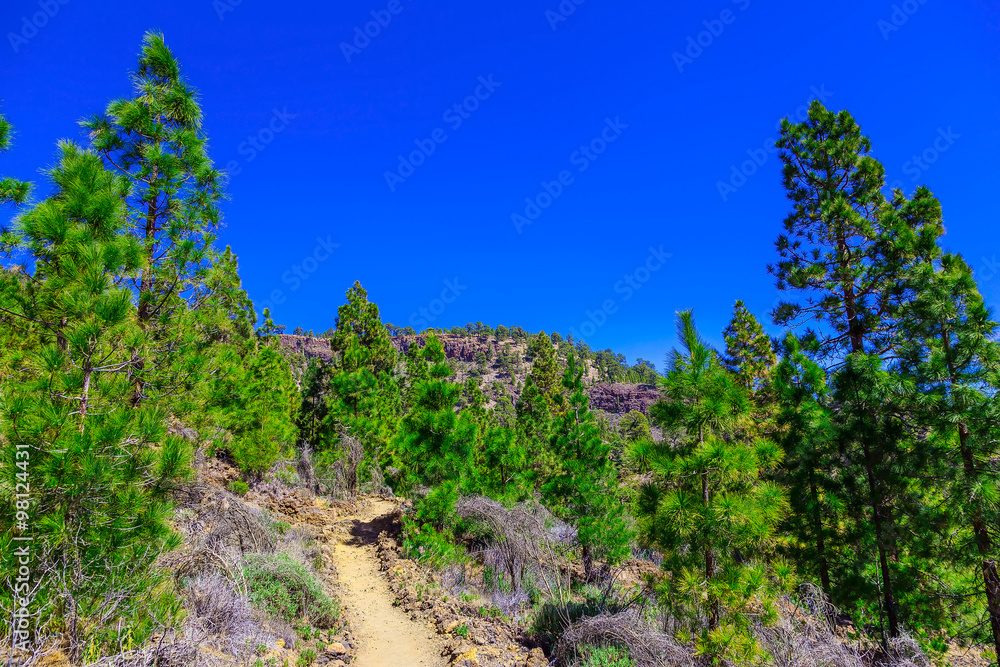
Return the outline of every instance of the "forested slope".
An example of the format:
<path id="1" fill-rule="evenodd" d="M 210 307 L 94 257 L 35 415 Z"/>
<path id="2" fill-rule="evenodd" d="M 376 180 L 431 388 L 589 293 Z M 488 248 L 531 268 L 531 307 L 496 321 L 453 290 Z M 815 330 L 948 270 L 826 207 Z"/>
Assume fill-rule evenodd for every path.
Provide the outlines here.
<path id="1" fill-rule="evenodd" d="M 739 300 L 718 351 L 704 342 L 692 312 L 678 312 L 676 344 L 661 370 L 553 333 L 484 324 L 417 332 L 386 324 L 362 284 L 354 282 L 323 336 L 285 335 L 266 309 L 260 319 L 241 283 L 236 252 L 216 247 L 226 178 L 211 162 L 196 95 L 160 34 L 149 33 L 131 77 L 132 94 L 83 119 L 86 141 L 58 143 L 44 196 L 33 200 L 31 184 L 0 180 L 0 200 L 14 216 L 1 238 L 5 259 L 0 277 L 0 471 L 3 649 L 17 664 L 134 665 L 207 663 L 259 665 L 293 658 L 300 665 L 350 658 L 353 648 L 336 587 L 335 546 L 351 540 L 343 513 L 371 523 L 366 504 L 374 496 L 399 508 L 377 535 L 355 536 L 379 554 L 405 611 L 448 636 L 446 660 L 458 664 L 656 665 L 990 665 L 1000 641 L 1000 579 L 996 564 L 1000 501 L 1000 356 L 996 323 L 965 260 L 945 247 L 942 205 L 930 189 L 890 190 L 871 144 L 851 115 L 814 102 L 802 123 L 783 122 L 777 144 L 790 213 L 779 222 L 771 275 L 788 300 L 767 315 L 784 333 L 775 341 Z M 0 152 L 10 149 L 11 127 L 0 119 Z"/>

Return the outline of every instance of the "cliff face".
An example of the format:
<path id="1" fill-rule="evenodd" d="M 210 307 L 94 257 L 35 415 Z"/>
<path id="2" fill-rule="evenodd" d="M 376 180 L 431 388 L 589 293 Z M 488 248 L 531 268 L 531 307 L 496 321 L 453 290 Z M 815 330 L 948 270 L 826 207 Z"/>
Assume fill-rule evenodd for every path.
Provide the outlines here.
<path id="1" fill-rule="evenodd" d="M 644 384 L 636 385 L 620 383 L 599 383 L 588 388 L 588 393 L 590 400 L 590 407 L 614 414 L 623 414 L 635 410 L 647 415 L 649 407 L 659 399 L 659 393 L 653 385 Z"/>
<path id="2" fill-rule="evenodd" d="M 307 336 L 287 335 L 279 335 L 279 339 L 281 347 L 284 351 L 294 354 L 299 354 L 308 359 L 319 357 L 328 363 L 333 360 L 333 355 L 330 345 L 329 339 L 321 338 L 312 338 Z"/>
<path id="3" fill-rule="evenodd" d="M 490 336 L 468 336 L 438 333 L 447 359 L 451 360 L 456 372 L 455 380 L 461 382 L 473 376 L 478 377 L 489 402 L 499 399 L 500 394 L 507 394 L 516 402 L 530 367 L 524 356 L 526 344 L 522 341 L 515 343 L 509 339 L 501 342 Z M 588 362 L 584 367 L 584 383 L 592 382 L 587 388 L 591 408 L 615 415 L 622 415 L 635 409 L 648 416 L 649 407 L 660 397 L 654 386 L 617 383 L 593 383 L 597 371 Z M 279 338 L 283 350 L 300 359 L 320 358 L 329 364 L 334 356 L 328 339 L 282 334 Z M 502 371 L 497 362 L 497 351 L 510 344 L 511 351 L 523 360 L 514 378 Z M 405 335 L 392 338 L 392 343 L 400 354 L 405 355 L 412 344 L 424 345 L 426 335 Z M 477 369 L 476 358 L 480 351 L 487 352 L 492 362 L 486 367 Z M 304 369 L 305 363 L 293 363 L 293 367 Z M 494 387 L 498 383 L 502 388 Z"/>
<path id="4" fill-rule="evenodd" d="M 451 334 L 437 334 L 444 347 L 446 358 L 475 364 L 477 352 L 486 350 L 493 346 L 493 338 L 486 336 L 473 336 L 469 337 Z M 392 338 L 393 344 L 400 353 L 405 355 L 412 344 L 417 340 L 422 348 L 426 336 L 420 335 L 405 335 Z"/>

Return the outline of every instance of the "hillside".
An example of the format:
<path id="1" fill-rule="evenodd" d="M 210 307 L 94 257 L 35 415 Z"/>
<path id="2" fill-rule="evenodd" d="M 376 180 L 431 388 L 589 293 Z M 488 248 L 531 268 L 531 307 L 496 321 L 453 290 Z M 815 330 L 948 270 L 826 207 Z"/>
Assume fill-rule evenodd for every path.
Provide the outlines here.
<path id="1" fill-rule="evenodd" d="M 462 383 L 471 378 L 477 378 L 485 395 L 494 404 L 504 393 L 516 403 L 532 365 L 525 340 L 500 340 L 495 336 L 448 334 L 436 334 L 443 344 L 445 356 L 456 373 L 455 381 Z M 586 359 L 583 363 L 585 385 L 592 409 L 605 413 L 612 417 L 623 415 L 634 410 L 648 416 L 648 408 L 660 397 L 655 385 L 643 383 L 611 382 L 601 378 L 598 366 L 593 359 Z M 328 338 L 283 334 L 279 338 L 283 350 L 306 359 L 319 358 L 329 363 L 333 357 Z M 427 339 L 425 334 L 393 336 L 391 340 L 395 349 L 403 355 L 415 343 L 422 347 Z M 565 364 L 568 348 L 552 345 L 559 359 Z"/>

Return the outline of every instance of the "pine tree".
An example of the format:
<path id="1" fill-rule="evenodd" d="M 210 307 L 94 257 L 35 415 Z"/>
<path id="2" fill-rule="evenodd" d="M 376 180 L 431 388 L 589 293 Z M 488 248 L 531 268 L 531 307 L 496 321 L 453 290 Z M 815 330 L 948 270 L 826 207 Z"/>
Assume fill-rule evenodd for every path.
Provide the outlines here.
<path id="1" fill-rule="evenodd" d="M 289 362 L 280 351 L 277 339 L 271 333 L 274 325 L 265 309 L 265 321 L 255 348 L 242 358 L 234 348 L 228 348 L 220 360 L 220 372 L 215 375 L 208 405 L 216 423 L 229 434 L 221 445 L 229 450 L 240 469 L 252 479 L 259 479 L 281 457 L 288 454 L 297 441 L 296 414 L 300 400 Z"/>
<path id="2" fill-rule="evenodd" d="M 582 384 L 582 372 L 578 370 L 575 357 L 570 355 L 561 384 L 569 395 L 566 412 L 555 423 L 550 448 L 558 466 L 542 485 L 542 491 L 548 507 L 559 516 L 571 522 L 577 528 L 577 538 L 581 546 L 585 575 L 588 581 L 593 578 L 595 558 L 601 558 L 612 564 L 618 563 L 628 555 L 631 537 L 624 521 L 621 507 L 614 498 L 614 490 L 617 486 L 617 474 L 609 459 L 610 447 L 599 438 L 597 426 L 588 406 L 589 400 Z"/>
<path id="3" fill-rule="evenodd" d="M 318 447 L 325 434 L 322 425 L 329 412 L 327 398 L 331 392 L 331 379 L 333 372 L 333 367 L 320 358 L 316 357 L 310 359 L 301 379 L 301 403 L 298 411 L 297 426 L 301 440 L 314 448 Z"/>
<path id="4" fill-rule="evenodd" d="M 107 166 L 127 177 L 131 185 L 125 207 L 128 230 L 142 243 L 148 267 L 135 284 L 139 301 L 139 321 L 145 325 L 164 316 L 179 306 L 178 297 L 193 296 L 199 287 L 200 271 L 211 261 L 213 234 L 221 219 L 217 206 L 222 197 L 221 176 L 207 156 L 207 140 L 202 129 L 202 115 L 195 92 L 182 78 L 179 64 L 166 45 L 162 33 L 150 32 L 145 35 L 137 67 L 132 77 L 134 93 L 133 98 L 112 100 L 104 112 L 82 122 L 95 149 L 102 155 Z"/>
<path id="5" fill-rule="evenodd" d="M 546 399 L 550 409 L 554 408 L 557 402 L 555 397 L 561 390 L 559 372 L 551 339 L 544 332 L 540 332 L 531 338 L 528 347 L 528 354 L 532 361 L 530 375 L 533 379 L 534 384 Z"/>
<path id="6" fill-rule="evenodd" d="M 809 320 L 829 326 L 829 331 L 812 331 L 820 339 L 822 355 L 834 357 L 847 351 L 880 354 L 889 347 L 891 338 L 884 315 L 885 297 L 899 270 L 884 259 L 881 242 L 889 226 L 885 220 L 886 202 L 881 190 L 884 184 L 884 167 L 870 155 L 871 143 L 848 112 L 833 113 L 816 100 L 810 105 L 807 121 L 796 124 L 783 120 L 778 146 L 783 167 L 783 185 L 794 208 L 784 221 L 785 232 L 775 242 L 781 261 L 768 267 L 780 290 L 796 290 L 805 294 L 804 303 L 783 302 L 774 312 L 775 323 L 781 325 Z"/>
<path id="7" fill-rule="evenodd" d="M 758 662 L 763 656 L 747 628 L 746 610 L 756 605 L 765 624 L 776 619 L 775 590 L 769 579 L 784 569 L 772 570 L 766 560 L 774 546 L 776 529 L 787 509 L 786 493 L 774 484 L 759 479 L 781 461 L 781 450 L 763 438 L 743 443 L 728 436 L 750 409 L 746 393 L 722 366 L 717 357 L 697 333 L 690 311 L 678 314 L 678 333 L 683 348 L 672 353 L 669 371 L 662 382 L 663 399 L 650 409 L 655 421 L 683 439 L 679 448 L 661 447 L 650 457 L 656 480 L 642 486 L 636 506 L 642 542 L 666 553 L 664 564 L 671 576 L 663 582 L 664 601 L 682 615 L 707 618 L 698 641 L 700 652 L 746 665 Z"/>
<path id="8" fill-rule="evenodd" d="M 919 485 L 910 482 L 924 466 L 914 447 L 907 403 L 912 390 L 899 375 L 885 369 L 883 361 L 875 355 L 852 354 L 848 358 L 846 366 L 833 377 L 833 398 L 838 407 L 838 444 L 840 456 L 845 462 L 842 474 L 848 513 L 853 519 L 854 536 L 848 535 L 859 547 L 871 544 L 875 548 L 874 560 L 877 565 L 875 576 L 881 595 L 878 612 L 884 616 L 888 637 L 898 637 L 904 620 L 899 598 L 912 588 L 912 582 L 902 582 L 907 544 L 900 539 L 906 534 L 907 507 L 914 507 L 909 513 L 919 516 Z M 864 576 L 849 583 L 857 592 L 874 593 Z M 858 548 L 859 563 L 871 562 L 865 548 Z"/>
<path id="9" fill-rule="evenodd" d="M 418 353 L 426 369 L 415 383 L 413 404 L 400 423 L 397 439 L 397 449 L 405 466 L 404 483 L 407 488 L 422 486 L 435 487 L 417 510 L 418 521 L 446 528 L 452 520 L 452 514 L 458 491 L 469 470 L 473 453 L 473 444 L 477 437 L 477 424 L 466 416 L 456 413 L 455 407 L 459 401 L 461 389 L 449 380 L 454 375 L 446 363 L 443 346 L 437 335 L 429 334 L 426 340 L 426 346 Z"/>
<path id="10" fill-rule="evenodd" d="M 994 396 L 1000 384 L 1000 349 L 994 339 L 997 327 L 979 292 L 970 268 L 959 255 L 942 252 L 936 244 L 916 242 L 921 260 L 913 266 L 906 280 L 900 349 L 903 373 L 914 381 L 923 399 L 919 404 L 920 420 L 938 436 L 929 439 L 935 447 L 934 457 L 943 463 L 949 516 L 961 532 L 948 559 L 981 576 L 981 584 L 972 594 L 985 600 L 994 646 L 1000 656 L 1000 578 L 997 567 L 997 527 L 1000 523 L 1000 469 L 997 464 L 1000 415 Z M 921 188 L 913 198 L 928 205 L 923 214 L 932 225 L 940 220 L 940 207 L 927 190 Z"/>
<path id="11" fill-rule="evenodd" d="M 187 353 L 200 353 L 202 335 L 188 335 L 196 325 L 190 314 L 203 306 L 208 294 L 205 286 L 206 274 L 217 257 L 212 245 L 220 220 L 221 176 L 207 155 L 207 144 L 196 94 L 183 80 L 179 66 L 160 33 L 150 32 L 145 36 L 137 67 L 132 77 L 133 97 L 111 101 L 104 112 L 82 122 L 96 151 L 101 155 L 107 168 L 124 176 L 130 187 L 124 193 L 126 232 L 140 241 L 145 259 L 143 270 L 134 276 L 120 276 L 137 293 L 137 316 L 140 327 L 151 332 L 149 358 L 136 366 L 134 401 L 165 398 L 176 392 L 178 383 L 196 384 L 200 378 L 188 376 L 204 367 L 200 362 L 185 363 L 183 359 Z"/>
<path id="12" fill-rule="evenodd" d="M 396 436 L 401 407 L 401 397 L 398 382 L 386 371 L 372 372 L 371 352 L 356 338 L 348 338 L 347 346 L 331 376 L 329 392 L 326 402 L 327 415 L 321 425 L 319 443 L 320 448 L 330 451 L 336 441 L 344 436 L 354 437 L 363 445 L 363 457 L 359 464 L 362 479 L 366 479 L 372 467 L 380 468 L 386 463 L 383 454 L 391 454 L 391 444 Z"/>
<path id="13" fill-rule="evenodd" d="M 778 361 L 769 339 L 762 326 L 741 300 L 735 302 L 733 316 L 723 335 L 726 343 L 726 355 L 722 363 L 736 378 L 738 383 L 755 398 L 766 390 L 770 371 Z"/>
<path id="14" fill-rule="evenodd" d="M 17 330 L 23 323 L 15 324 L 10 314 L 0 309 L 0 378 L 6 377 L 9 364 L 18 355 L 16 351 L 28 344 L 27 337 Z M 30 193 L 30 184 L 8 177 L 0 177 L 0 207 L 7 205 L 18 207 L 25 203 Z M 19 236 L 5 226 L 0 226 L 0 258 L 9 257 L 19 244 Z M 0 156 L 10 149 L 13 130 L 8 121 L 0 114 Z M 9 267 L 0 266 L 0 276 L 7 272 Z M 9 286 L 15 289 L 20 287 L 13 282 L 8 282 Z M 10 271 L 17 272 L 17 267 L 10 267 Z"/>
<path id="15" fill-rule="evenodd" d="M 536 485 L 549 476 L 556 464 L 549 448 L 549 436 L 551 431 L 553 418 L 545 395 L 536 384 L 533 376 L 529 374 L 515 406 L 516 422 L 516 435 L 519 446 L 527 452 L 527 464 Z"/>
<path id="16" fill-rule="evenodd" d="M 146 333 L 138 326 L 130 292 L 114 284 L 113 277 L 136 275 L 145 265 L 140 243 L 122 232 L 124 180 L 104 170 L 99 157 L 63 142 L 58 166 L 51 171 L 56 193 L 21 216 L 18 229 L 19 247 L 34 257 L 34 272 L 4 273 L 0 308 L 29 325 L 24 330 L 36 339 L 33 349 L 21 359 L 18 382 L 5 382 L 2 401 L 3 504 L 13 509 L 15 482 L 30 487 L 26 522 L 35 546 L 34 572 L 42 576 L 35 605 L 45 616 L 38 623 L 56 622 L 65 629 L 71 661 L 79 662 L 84 644 L 107 646 L 121 629 L 143 644 L 159 622 L 170 623 L 177 610 L 164 597 L 153 562 L 163 550 L 177 544 L 170 530 L 168 494 L 189 466 L 187 448 L 181 439 L 166 434 L 166 415 L 154 405 L 123 407 L 121 397 L 127 395 L 138 352 L 146 349 Z M 14 535 L 13 511 L 3 513 L 3 535 Z M 4 554 L 13 553 L 7 536 Z"/>
<path id="17" fill-rule="evenodd" d="M 825 371 L 803 353 L 799 340 L 790 333 L 785 339 L 783 357 L 772 374 L 777 410 L 775 420 L 784 454 L 784 464 L 778 477 L 788 490 L 791 501 L 791 509 L 785 527 L 795 538 L 789 549 L 801 572 L 818 578 L 824 590 L 839 602 L 848 603 L 848 598 L 839 598 L 833 587 L 831 572 L 839 559 L 835 551 L 840 543 L 838 527 L 843 510 L 842 489 L 836 478 L 839 462 L 836 444 L 836 431 Z"/>
<path id="18" fill-rule="evenodd" d="M 475 492 L 503 501 L 515 502 L 528 498 L 530 488 L 526 480 L 527 454 L 523 440 L 518 438 L 516 430 L 510 426 L 497 423 L 492 415 L 487 419 L 480 443 L 475 456 L 475 471 L 477 478 Z"/>
<path id="19" fill-rule="evenodd" d="M 331 348 L 342 355 L 348 347 L 349 339 L 354 338 L 368 351 L 368 363 L 373 373 L 377 374 L 382 371 L 392 371 L 395 365 L 395 351 L 388 333 L 380 318 L 378 306 L 369 301 L 366 291 L 357 280 L 347 292 L 347 303 L 339 307 L 336 322 L 336 331 L 331 339 Z"/>
<path id="20" fill-rule="evenodd" d="M 897 406 L 904 397 L 891 394 L 906 387 L 885 374 L 881 358 L 891 353 L 898 336 L 898 286 L 913 256 L 910 250 L 896 241 L 897 237 L 932 236 L 941 231 L 926 227 L 899 191 L 889 203 L 883 195 L 884 168 L 871 154 L 871 143 L 848 112 L 829 112 L 819 101 L 813 101 L 805 122 L 794 124 L 784 120 L 777 144 L 783 164 L 783 184 L 794 208 L 784 221 L 785 232 L 775 242 L 781 261 L 769 268 L 781 290 L 797 290 L 805 295 L 802 303 L 783 302 L 773 313 L 776 324 L 799 323 L 810 320 L 822 328 L 807 330 L 804 339 L 815 339 L 816 356 L 844 368 L 833 384 L 838 385 L 842 406 L 837 419 L 847 425 L 839 431 L 843 449 L 857 453 L 861 469 L 851 478 L 864 480 L 865 489 L 859 489 L 850 497 L 867 501 L 882 583 L 880 608 L 888 623 L 888 637 L 898 637 L 901 626 L 894 574 L 898 571 L 887 566 L 892 550 L 898 549 L 900 508 L 892 508 L 911 479 L 919 474 L 917 459 L 907 460 L 910 449 L 897 429 L 896 415 L 878 400 Z M 882 473 L 890 473 L 895 487 L 890 489 Z M 877 381 L 879 387 L 865 387 L 858 383 Z M 914 506 L 912 516 L 922 512 Z"/>

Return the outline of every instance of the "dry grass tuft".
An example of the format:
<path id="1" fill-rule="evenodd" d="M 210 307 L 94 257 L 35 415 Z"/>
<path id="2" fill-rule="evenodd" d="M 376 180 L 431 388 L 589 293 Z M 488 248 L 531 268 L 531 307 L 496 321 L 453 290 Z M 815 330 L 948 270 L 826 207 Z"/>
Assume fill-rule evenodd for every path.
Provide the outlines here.
<path id="1" fill-rule="evenodd" d="M 559 664 L 573 664 L 573 660 L 579 658 L 578 647 L 586 646 L 616 646 L 627 650 L 635 667 L 656 667 L 662 665 L 681 667 L 694 667 L 698 664 L 688 648 L 676 642 L 672 636 L 654 629 L 643 617 L 636 607 L 615 614 L 605 613 L 579 620 L 565 630 L 554 647 L 553 656 L 557 658 Z"/>

